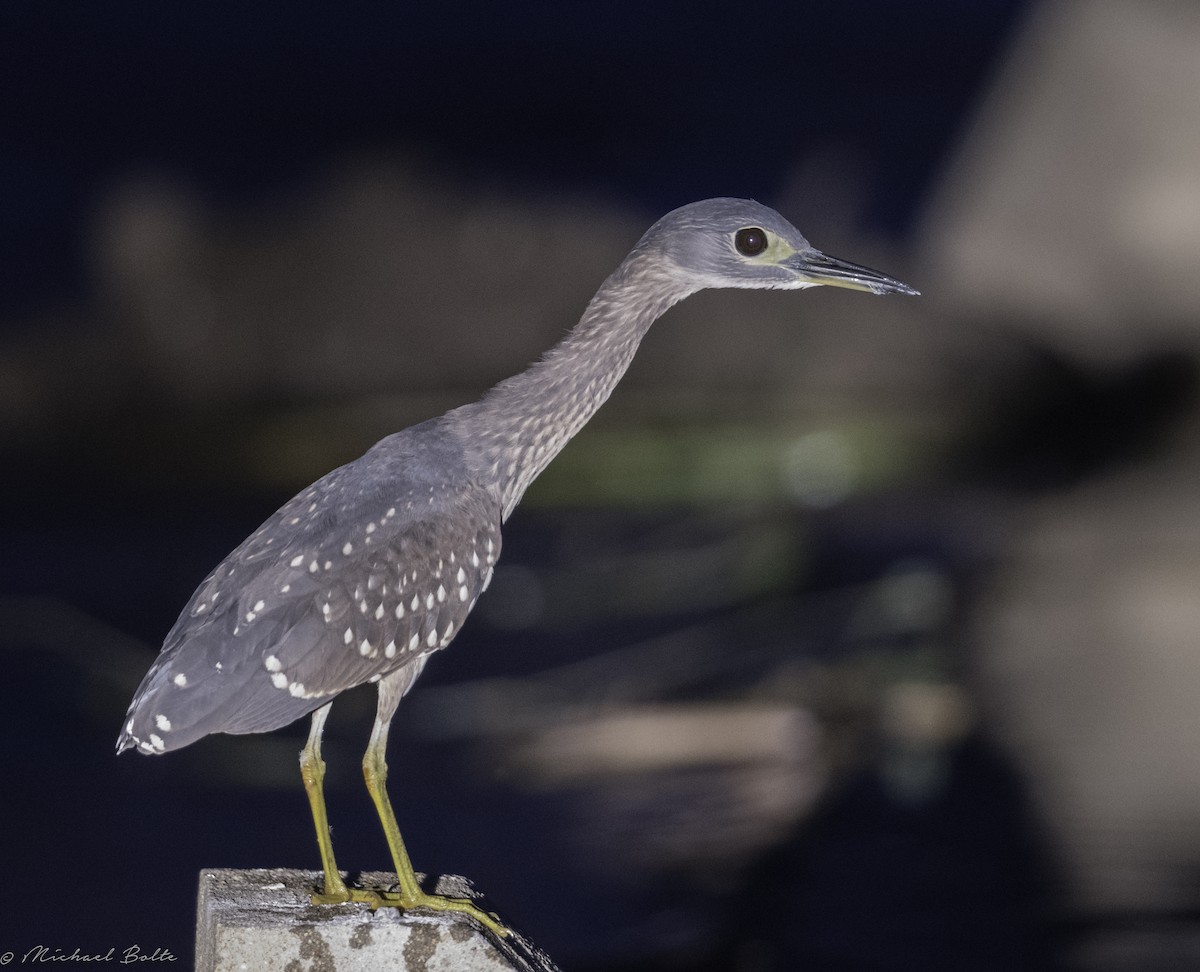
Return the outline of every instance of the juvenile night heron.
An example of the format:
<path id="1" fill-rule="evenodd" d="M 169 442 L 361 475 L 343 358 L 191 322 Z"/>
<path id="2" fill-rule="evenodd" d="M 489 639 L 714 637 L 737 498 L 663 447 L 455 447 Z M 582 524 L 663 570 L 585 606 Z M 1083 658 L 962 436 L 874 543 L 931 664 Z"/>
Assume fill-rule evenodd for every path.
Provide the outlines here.
<path id="1" fill-rule="evenodd" d="M 450 643 L 490 581 L 501 547 L 501 528 L 529 485 L 607 398 L 627 368 L 650 325 L 674 303 L 704 288 L 796 289 L 828 284 L 877 293 L 918 293 L 886 275 L 823 255 L 779 214 L 753 201 L 723 198 L 684 205 L 653 225 L 593 298 L 578 324 L 541 361 L 490 389 L 480 400 L 384 438 L 358 459 L 327 474 L 284 505 L 211 572 L 187 604 L 134 696 L 116 747 L 155 755 L 183 747 L 210 733 L 251 733 L 275 730 L 311 712 L 311 731 L 299 759 L 320 849 L 325 884 L 314 903 L 363 902 L 367 905 L 463 912 L 502 935 L 500 923 L 468 901 L 426 894 L 416 879 L 386 792 L 385 742 L 395 710 L 432 655 Z M 377 715 L 363 761 L 364 776 L 394 860 L 398 891 L 348 887 L 335 864 L 323 795 L 322 731 L 334 697 L 364 682 L 378 683 Z"/>

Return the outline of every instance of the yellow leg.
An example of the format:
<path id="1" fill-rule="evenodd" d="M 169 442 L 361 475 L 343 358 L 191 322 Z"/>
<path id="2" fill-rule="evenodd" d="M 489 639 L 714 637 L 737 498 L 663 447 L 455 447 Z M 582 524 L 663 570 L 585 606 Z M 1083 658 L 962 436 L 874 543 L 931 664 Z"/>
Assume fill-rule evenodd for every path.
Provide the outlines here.
<path id="1" fill-rule="evenodd" d="M 509 934 L 496 917 L 485 912 L 469 900 L 428 894 L 421 889 L 405 847 L 386 790 L 387 766 L 384 758 L 389 722 L 377 718 L 363 762 L 364 777 L 384 830 L 397 875 L 398 892 L 348 887 L 339 872 L 334 855 L 323 790 L 325 764 L 321 756 L 321 739 L 331 703 L 315 711 L 308 740 L 300 756 L 301 773 L 312 813 L 324 875 L 324 890 L 312 895 L 313 904 L 365 903 L 373 909 L 388 906 L 405 910 L 420 909 L 457 912 L 469 916 L 501 938 Z"/>
<path id="2" fill-rule="evenodd" d="M 508 930 L 500 924 L 496 916 L 485 912 L 469 900 L 428 894 L 421 889 L 404 844 L 386 790 L 387 769 L 385 754 L 389 722 L 377 718 L 363 762 L 364 778 L 380 819 L 396 871 L 399 893 L 383 893 L 380 904 L 405 909 L 420 909 L 456 912 L 469 916 L 500 937 L 508 936 Z"/>
<path id="3" fill-rule="evenodd" d="M 325 764 L 321 756 L 320 747 L 324 724 L 332 702 L 314 712 L 309 738 L 300 756 L 301 774 L 311 808 L 324 874 L 324 892 L 312 894 L 313 904 L 340 903 L 355 901 L 365 903 L 375 909 L 384 902 L 378 892 L 348 888 L 341 876 L 334 857 L 323 791 Z"/>

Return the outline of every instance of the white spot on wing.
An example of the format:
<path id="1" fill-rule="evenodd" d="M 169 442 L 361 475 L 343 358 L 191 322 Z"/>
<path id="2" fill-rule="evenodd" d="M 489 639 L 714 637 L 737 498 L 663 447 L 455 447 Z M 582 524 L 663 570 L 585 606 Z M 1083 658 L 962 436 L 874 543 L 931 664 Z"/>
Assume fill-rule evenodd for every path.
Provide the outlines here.
<path id="1" fill-rule="evenodd" d="M 188 682 L 186 675 L 181 673 L 174 676 L 173 682 L 176 686 L 182 688 L 187 686 Z"/>
<path id="2" fill-rule="evenodd" d="M 170 731 L 172 725 L 169 719 L 163 714 L 158 714 L 155 719 L 156 727 L 165 732 Z"/>
<path id="3" fill-rule="evenodd" d="M 276 688 L 283 689 L 288 688 L 288 679 L 285 673 L 277 672 L 271 676 L 271 681 Z"/>
<path id="4" fill-rule="evenodd" d="M 278 672 L 282 669 L 282 665 L 279 659 L 274 655 L 270 655 L 265 658 L 264 664 L 267 671 L 272 672 Z"/>

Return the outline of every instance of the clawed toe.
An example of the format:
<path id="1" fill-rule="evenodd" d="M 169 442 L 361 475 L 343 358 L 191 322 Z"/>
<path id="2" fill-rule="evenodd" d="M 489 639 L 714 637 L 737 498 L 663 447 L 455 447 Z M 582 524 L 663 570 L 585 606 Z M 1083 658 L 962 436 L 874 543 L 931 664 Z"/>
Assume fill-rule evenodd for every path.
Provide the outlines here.
<path id="1" fill-rule="evenodd" d="M 511 932 L 500 923 L 498 916 L 484 911 L 468 899 L 448 897 L 419 892 L 413 895 L 406 895 L 400 892 L 343 887 L 330 893 L 314 892 L 311 897 L 313 905 L 356 903 L 366 904 L 373 912 L 381 907 L 392 907 L 405 911 L 431 911 L 461 914 L 474 920 L 498 937 L 507 937 Z"/>

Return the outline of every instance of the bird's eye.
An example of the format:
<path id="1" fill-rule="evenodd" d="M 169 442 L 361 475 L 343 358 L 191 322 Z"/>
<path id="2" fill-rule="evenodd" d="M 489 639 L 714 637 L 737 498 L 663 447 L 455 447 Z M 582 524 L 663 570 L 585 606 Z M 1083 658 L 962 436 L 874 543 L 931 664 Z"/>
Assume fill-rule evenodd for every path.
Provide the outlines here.
<path id="1" fill-rule="evenodd" d="M 739 253 L 748 256 L 755 256 L 763 252 L 767 246 L 767 234 L 763 229 L 756 227 L 747 227 L 738 230 L 735 236 L 735 245 Z"/>

